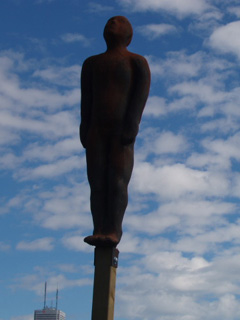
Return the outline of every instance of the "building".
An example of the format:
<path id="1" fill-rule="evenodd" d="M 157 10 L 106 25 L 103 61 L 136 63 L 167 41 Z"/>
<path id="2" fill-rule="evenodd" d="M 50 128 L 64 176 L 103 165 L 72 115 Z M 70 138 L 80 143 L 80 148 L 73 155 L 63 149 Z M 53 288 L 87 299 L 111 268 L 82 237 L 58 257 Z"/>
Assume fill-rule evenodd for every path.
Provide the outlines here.
<path id="1" fill-rule="evenodd" d="M 58 310 L 55 308 L 51 308 L 45 307 L 44 309 L 40 310 L 35 310 L 34 315 L 34 320 L 65 320 L 66 318 L 66 317 L 65 313 L 60 310 Z"/>
<path id="2" fill-rule="evenodd" d="M 47 285 L 47 282 L 45 282 L 45 283 L 44 304 L 43 309 L 34 311 L 34 320 L 65 320 L 66 318 L 66 314 L 60 310 L 58 308 L 58 290 L 57 288 L 56 297 L 56 307 L 54 308 L 52 307 L 50 308 L 46 306 Z"/>

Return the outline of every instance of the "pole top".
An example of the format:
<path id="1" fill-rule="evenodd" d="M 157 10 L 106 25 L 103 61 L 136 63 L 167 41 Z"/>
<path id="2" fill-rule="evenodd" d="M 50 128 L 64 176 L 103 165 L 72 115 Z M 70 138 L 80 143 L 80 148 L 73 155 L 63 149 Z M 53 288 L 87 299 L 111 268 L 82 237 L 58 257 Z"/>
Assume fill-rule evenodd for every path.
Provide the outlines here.
<path id="1" fill-rule="evenodd" d="M 95 267 L 97 265 L 105 265 L 111 267 L 117 268 L 118 266 L 118 261 L 119 251 L 117 248 L 109 247 L 96 247 L 95 250 L 94 263 Z"/>

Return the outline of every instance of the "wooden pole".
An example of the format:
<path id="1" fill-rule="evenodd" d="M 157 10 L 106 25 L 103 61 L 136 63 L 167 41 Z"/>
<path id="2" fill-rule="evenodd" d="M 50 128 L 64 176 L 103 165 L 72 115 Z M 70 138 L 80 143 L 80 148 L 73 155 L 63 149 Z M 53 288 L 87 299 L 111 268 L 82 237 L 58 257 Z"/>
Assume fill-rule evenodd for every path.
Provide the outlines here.
<path id="1" fill-rule="evenodd" d="M 116 271 L 118 264 L 118 257 L 119 253 L 118 249 L 109 247 L 95 247 L 95 254 L 94 263 L 95 267 L 94 284 L 93 295 L 92 316 L 92 320 L 113 320 L 114 318 L 115 287 L 116 283 Z"/>

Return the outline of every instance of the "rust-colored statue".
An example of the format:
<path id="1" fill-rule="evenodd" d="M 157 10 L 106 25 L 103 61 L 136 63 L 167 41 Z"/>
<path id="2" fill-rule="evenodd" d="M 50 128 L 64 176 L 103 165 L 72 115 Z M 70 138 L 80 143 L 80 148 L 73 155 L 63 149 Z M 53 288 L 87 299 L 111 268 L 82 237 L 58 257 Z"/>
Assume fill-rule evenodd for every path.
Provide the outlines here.
<path id="1" fill-rule="evenodd" d="M 93 234 L 83 240 L 92 246 L 105 246 L 116 247 L 122 237 L 122 222 L 128 201 L 128 194 L 127 190 L 133 167 L 134 143 L 139 129 L 139 125 L 144 107 L 148 96 L 150 84 L 150 72 L 146 59 L 141 56 L 128 51 L 127 47 L 131 41 L 133 33 L 131 23 L 124 17 L 116 16 L 108 20 L 104 30 L 104 36 L 107 46 L 106 52 L 86 59 L 82 67 L 81 86 L 81 114 L 80 139 L 84 148 L 86 148 L 87 173 L 91 191 L 91 209 L 94 227 Z"/>

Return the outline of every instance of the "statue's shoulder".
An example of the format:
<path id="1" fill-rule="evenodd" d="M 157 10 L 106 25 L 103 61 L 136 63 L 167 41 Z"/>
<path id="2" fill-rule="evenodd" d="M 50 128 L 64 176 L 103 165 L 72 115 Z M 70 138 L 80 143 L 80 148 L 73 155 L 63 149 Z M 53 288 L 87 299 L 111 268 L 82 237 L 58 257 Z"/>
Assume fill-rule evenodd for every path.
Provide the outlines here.
<path id="1" fill-rule="evenodd" d="M 138 66 L 141 67 L 147 67 L 148 69 L 148 63 L 145 57 L 142 56 L 138 54 L 130 52 L 130 56 L 132 63 L 133 63 Z"/>
<path id="2" fill-rule="evenodd" d="M 99 62 L 98 62 L 100 59 L 101 54 L 97 55 L 95 55 L 91 56 L 84 60 L 84 61 L 82 65 L 82 72 L 81 72 L 84 77 L 87 75 L 88 76 L 92 73 L 95 67 Z"/>
<path id="3" fill-rule="evenodd" d="M 147 62 L 146 58 L 143 56 L 136 53 L 130 52 L 129 53 L 130 55 L 133 60 L 143 62 Z"/>
<path id="4" fill-rule="evenodd" d="M 142 56 L 138 54 L 134 53 L 131 52 L 130 55 L 131 62 L 133 66 L 135 69 L 136 70 L 141 71 L 139 72 L 144 72 L 146 74 L 150 74 L 150 71 L 148 63 L 145 57 Z"/>
<path id="5" fill-rule="evenodd" d="M 91 65 L 95 63 L 99 60 L 100 60 L 103 55 L 102 53 L 100 54 L 94 55 L 89 57 L 83 62 L 83 66 L 87 66 Z"/>

